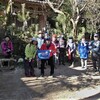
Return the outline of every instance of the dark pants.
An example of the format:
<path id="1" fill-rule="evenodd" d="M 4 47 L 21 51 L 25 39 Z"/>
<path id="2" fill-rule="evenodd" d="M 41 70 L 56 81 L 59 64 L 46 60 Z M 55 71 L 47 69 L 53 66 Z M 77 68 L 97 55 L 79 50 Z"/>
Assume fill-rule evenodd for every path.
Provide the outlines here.
<path id="1" fill-rule="evenodd" d="M 11 58 L 11 53 L 8 53 L 8 54 L 3 57 L 7 58 Z M 4 66 L 8 66 L 8 61 L 4 61 Z"/>
<path id="2" fill-rule="evenodd" d="M 100 70 L 100 56 L 95 54 L 92 54 L 92 60 L 94 69 L 96 69 Z"/>
<path id="3" fill-rule="evenodd" d="M 59 64 L 62 64 L 60 63 L 65 64 L 65 60 L 66 52 L 65 48 L 60 48 L 59 51 Z"/>
<path id="4" fill-rule="evenodd" d="M 53 75 L 54 73 L 54 57 L 53 56 L 48 59 L 48 64 L 49 64 L 51 68 L 50 75 Z M 44 75 L 44 72 L 45 64 L 47 60 L 42 59 L 41 62 L 41 75 Z"/>
<path id="5" fill-rule="evenodd" d="M 32 60 L 30 63 L 28 60 L 25 60 L 24 64 L 25 72 L 25 76 L 34 76 L 34 69 L 32 65 L 33 64 Z"/>
<path id="6" fill-rule="evenodd" d="M 73 64 L 75 61 L 75 53 L 71 53 L 71 59 L 69 61 L 70 64 Z"/>

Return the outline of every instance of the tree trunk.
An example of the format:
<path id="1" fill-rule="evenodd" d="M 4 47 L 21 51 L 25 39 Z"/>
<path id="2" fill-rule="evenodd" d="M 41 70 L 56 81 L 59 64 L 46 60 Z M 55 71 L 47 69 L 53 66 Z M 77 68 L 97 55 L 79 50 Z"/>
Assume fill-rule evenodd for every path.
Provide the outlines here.
<path id="1" fill-rule="evenodd" d="M 73 33 L 74 39 L 77 39 L 77 24 L 74 23 L 73 26 Z"/>
<path id="2" fill-rule="evenodd" d="M 77 28 L 78 20 L 75 20 L 75 22 L 72 18 L 71 20 L 73 29 L 72 28 L 72 32 L 75 40 L 76 38 L 77 40 Z"/>
<path id="3" fill-rule="evenodd" d="M 25 27 L 27 27 L 27 23 L 26 19 L 23 23 L 22 31 L 23 30 L 25 33 Z"/>

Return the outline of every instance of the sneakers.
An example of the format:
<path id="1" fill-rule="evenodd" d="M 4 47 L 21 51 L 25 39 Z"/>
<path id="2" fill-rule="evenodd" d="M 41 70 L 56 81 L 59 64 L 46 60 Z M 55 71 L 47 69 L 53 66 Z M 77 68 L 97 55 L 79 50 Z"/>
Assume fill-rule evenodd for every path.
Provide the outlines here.
<path id="1" fill-rule="evenodd" d="M 87 70 L 87 67 L 83 66 L 82 67 L 81 66 L 82 70 Z"/>
<path id="2" fill-rule="evenodd" d="M 62 65 L 65 66 L 64 62 Z"/>
<path id="3" fill-rule="evenodd" d="M 44 73 L 43 75 L 42 73 L 40 77 L 44 77 Z"/>
<path id="4" fill-rule="evenodd" d="M 53 78 L 54 76 L 55 75 L 52 75 L 48 76 L 48 78 Z"/>
<path id="5" fill-rule="evenodd" d="M 94 70 L 96 73 L 98 71 L 95 67 Z"/>
<path id="6" fill-rule="evenodd" d="M 52 75 L 48 76 L 48 78 L 53 78 L 54 77 L 53 73 Z M 44 74 L 41 74 L 40 77 L 44 77 Z"/>
<path id="7" fill-rule="evenodd" d="M 41 69 L 41 67 L 38 68 Z M 46 69 L 46 67 L 43 68 Z"/>
<path id="8" fill-rule="evenodd" d="M 54 77 L 54 74 L 50 74 L 51 77 Z"/>

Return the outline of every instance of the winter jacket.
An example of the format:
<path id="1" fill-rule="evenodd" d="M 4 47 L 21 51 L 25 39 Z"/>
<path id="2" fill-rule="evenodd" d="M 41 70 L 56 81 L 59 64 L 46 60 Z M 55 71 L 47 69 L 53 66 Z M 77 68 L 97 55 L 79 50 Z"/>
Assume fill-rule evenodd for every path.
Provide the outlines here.
<path id="1" fill-rule="evenodd" d="M 56 40 L 51 42 L 55 45 L 56 49 L 59 48 L 59 41 Z"/>
<path id="2" fill-rule="evenodd" d="M 4 55 L 8 55 L 8 52 L 12 53 L 13 51 L 13 45 L 11 41 L 9 40 L 7 43 L 5 40 L 1 42 L 1 47 L 3 56 Z"/>
<path id="3" fill-rule="evenodd" d="M 44 42 L 44 39 L 42 38 L 37 38 L 38 46 L 38 48 L 39 50 Z"/>
<path id="4" fill-rule="evenodd" d="M 100 41 L 99 40 L 97 41 L 92 41 L 90 45 L 90 48 L 92 52 L 92 56 L 100 56 Z"/>
<path id="5" fill-rule="evenodd" d="M 26 59 L 30 59 L 35 58 L 37 51 L 37 49 L 35 45 L 31 44 L 27 44 L 25 48 L 25 53 Z"/>
<path id="6" fill-rule="evenodd" d="M 87 42 L 83 43 L 81 41 L 78 45 L 78 49 L 80 56 L 80 58 L 87 59 L 88 58 L 89 50 L 89 46 Z"/>
<path id="7" fill-rule="evenodd" d="M 66 40 L 62 38 L 60 38 L 59 43 L 59 48 L 66 48 Z"/>
<path id="8" fill-rule="evenodd" d="M 54 55 L 56 53 L 56 49 L 54 44 L 52 43 L 51 42 L 49 47 L 48 49 L 46 43 L 45 43 L 41 46 L 41 50 L 50 50 L 50 57 Z"/>
<path id="9" fill-rule="evenodd" d="M 66 48 L 68 48 L 66 49 L 71 51 L 71 53 L 75 53 L 76 49 L 76 46 L 74 42 L 70 43 L 69 41 Z"/>

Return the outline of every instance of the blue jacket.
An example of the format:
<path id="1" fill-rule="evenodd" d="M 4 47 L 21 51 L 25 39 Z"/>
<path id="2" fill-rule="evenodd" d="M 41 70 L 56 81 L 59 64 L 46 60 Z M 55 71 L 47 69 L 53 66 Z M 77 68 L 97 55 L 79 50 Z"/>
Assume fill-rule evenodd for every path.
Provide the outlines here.
<path id="1" fill-rule="evenodd" d="M 81 41 L 78 45 L 78 49 L 80 56 L 80 58 L 87 59 L 88 58 L 89 50 L 89 46 L 87 42 L 83 43 Z"/>

